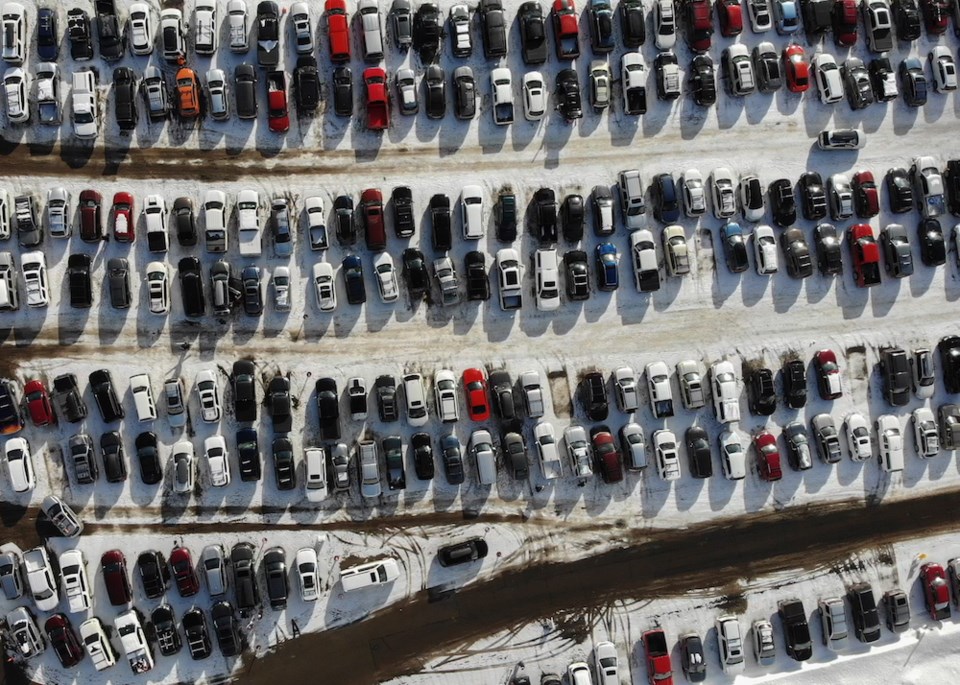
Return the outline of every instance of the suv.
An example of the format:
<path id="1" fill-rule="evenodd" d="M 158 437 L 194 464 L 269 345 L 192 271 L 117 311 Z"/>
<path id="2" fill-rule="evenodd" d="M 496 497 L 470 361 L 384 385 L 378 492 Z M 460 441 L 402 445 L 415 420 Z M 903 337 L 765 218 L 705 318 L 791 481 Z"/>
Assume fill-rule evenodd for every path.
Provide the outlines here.
<path id="1" fill-rule="evenodd" d="M 581 398 L 586 413 L 589 418 L 594 421 L 602 421 L 606 419 L 608 415 L 608 404 L 605 392 L 603 377 L 599 372 L 591 372 L 586 374 L 581 382 Z"/>
<path id="2" fill-rule="evenodd" d="M 124 418 L 124 411 L 113 386 L 111 374 L 108 370 L 102 369 L 89 374 L 89 382 L 92 387 L 94 397 L 104 422 L 109 423 L 115 422 Z"/>
<path id="3" fill-rule="evenodd" d="M 781 600 L 778 604 L 778 613 L 782 622 L 786 640 L 786 650 L 788 655 L 796 661 L 804 661 L 810 659 L 812 655 L 812 642 L 806 612 L 800 599 Z"/>
<path id="4" fill-rule="evenodd" d="M 250 543 L 242 542 L 237 544 L 232 548 L 230 559 L 234 577 L 234 583 L 237 605 L 241 618 L 249 618 L 260 602 L 260 595 L 256 575 L 256 569 L 253 562 L 256 550 Z"/>
<path id="5" fill-rule="evenodd" d="M 858 583 L 850 588 L 848 594 L 854 622 L 855 632 L 858 640 L 865 643 L 870 643 L 879 640 L 881 636 L 878 612 L 871 586 L 866 583 Z"/>
<path id="6" fill-rule="evenodd" d="M 747 47 L 741 44 L 735 44 L 723 50 L 722 58 L 723 70 L 728 78 L 727 89 L 731 96 L 743 96 L 756 91 L 756 82 L 753 67 Z"/>
<path id="7" fill-rule="evenodd" d="M 904 406 L 909 402 L 911 393 L 911 375 L 908 354 L 902 348 L 887 348 L 881 352 L 881 360 L 880 365 L 883 378 L 883 390 L 885 398 L 891 406 Z"/>

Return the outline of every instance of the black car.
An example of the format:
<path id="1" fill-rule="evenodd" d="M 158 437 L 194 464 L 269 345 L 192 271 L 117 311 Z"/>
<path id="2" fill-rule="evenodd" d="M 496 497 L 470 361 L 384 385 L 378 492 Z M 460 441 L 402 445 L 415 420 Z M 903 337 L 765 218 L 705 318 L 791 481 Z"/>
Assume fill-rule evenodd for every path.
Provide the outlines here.
<path id="1" fill-rule="evenodd" d="M 182 616 L 182 623 L 190 654 L 193 660 L 199 660 L 209 657 L 212 651 L 211 643 L 203 611 L 198 608 L 192 608 Z"/>
<path id="2" fill-rule="evenodd" d="M 296 473 L 292 445 L 288 439 L 284 437 L 275 437 L 272 443 L 273 462 L 276 481 L 278 490 L 293 490 L 296 486 Z"/>
<path id="3" fill-rule="evenodd" d="M 113 70 L 115 114 L 120 131 L 127 131 L 135 129 L 138 121 L 138 112 L 136 102 L 137 85 L 135 72 L 128 67 L 119 67 Z"/>
<path id="4" fill-rule="evenodd" d="M 390 490 L 401 490 L 406 488 L 406 479 L 401 440 L 399 436 L 387 436 L 381 442 L 381 446 L 384 457 L 385 468 L 388 486 Z"/>
<path id="5" fill-rule="evenodd" d="M 150 550 L 139 554 L 137 561 L 138 574 L 141 580 L 145 596 L 152 599 L 162 596 L 166 590 L 171 575 L 166 560 L 161 552 L 154 550 Z"/>
<path id="6" fill-rule="evenodd" d="M 355 255 L 347 255 L 342 262 L 342 270 L 348 303 L 356 305 L 366 302 L 366 294 L 363 276 L 362 264 L 360 258 Z"/>
<path id="7" fill-rule="evenodd" d="M 432 442 L 430 434 L 421 432 L 412 435 L 411 440 L 411 444 L 413 452 L 415 472 L 418 479 L 423 480 L 431 480 L 434 476 L 435 470 L 432 447 Z"/>
<path id="8" fill-rule="evenodd" d="M 716 81 L 714 63 L 708 55 L 699 54 L 694 57 L 690 74 L 690 82 L 695 102 L 701 106 L 710 106 L 716 103 L 717 97 Z"/>
<path id="9" fill-rule="evenodd" d="M 257 412 L 256 387 L 256 369 L 254 363 L 248 360 L 237 360 L 233 365 L 231 380 L 233 395 L 234 413 L 237 421 L 244 422 L 251 422 L 256 420 Z"/>
<path id="10" fill-rule="evenodd" d="M 317 380 L 315 388 L 321 439 L 328 441 L 335 441 L 340 439 L 340 430 L 339 419 L 340 415 L 338 387 L 335 379 L 328 377 L 323 377 Z"/>
<path id="11" fill-rule="evenodd" d="M 546 62 L 548 49 L 546 39 L 545 25 L 543 11 L 539 2 L 525 2 L 520 7 L 517 13 L 519 19 L 522 54 L 525 65 L 538 65 Z"/>
<path id="12" fill-rule="evenodd" d="M 426 68 L 423 80 L 425 92 L 425 110 L 428 118 L 433 119 L 440 119 L 444 117 L 446 110 L 445 87 L 445 73 L 442 67 L 435 64 L 431 64 Z"/>
<path id="13" fill-rule="evenodd" d="M 286 607 L 289 592 L 284 551 L 279 547 L 274 547 L 265 552 L 263 558 L 263 567 L 267 590 L 267 595 L 271 608 L 275 610 L 282 610 Z"/>
<path id="14" fill-rule="evenodd" d="M 793 278 L 803 279 L 812 275 L 813 267 L 809 247 L 802 230 L 796 227 L 789 227 L 780 236 L 781 245 L 784 255 L 788 274 Z"/>
<path id="15" fill-rule="evenodd" d="M 490 285 L 485 260 L 485 256 L 482 252 L 476 251 L 469 251 L 465 257 L 465 275 L 467 291 L 467 299 L 473 301 L 487 301 L 490 297 Z"/>
<path id="16" fill-rule="evenodd" d="M 95 5 L 100 52 L 103 59 L 107 61 L 117 61 L 123 56 L 126 46 L 126 35 L 120 23 L 114 0 L 96 0 Z"/>
<path id="17" fill-rule="evenodd" d="M 668 173 L 662 173 L 654 176 L 651 186 L 651 200 L 653 207 L 653 214 L 659 221 L 670 224 L 680 219 L 680 203 L 676 185 L 672 175 Z"/>
<path id="18" fill-rule="evenodd" d="M 557 74 L 556 81 L 555 95 L 558 103 L 557 108 L 569 122 L 583 117 L 580 87 L 576 71 L 572 69 L 567 68 L 562 70 Z"/>
<path id="19" fill-rule="evenodd" d="M 59 52 L 59 43 L 60 39 L 56 11 L 47 7 L 42 7 L 37 9 L 37 52 L 41 62 L 56 62 Z"/>
<path id="20" fill-rule="evenodd" d="M 787 655 L 797 661 L 804 661 L 810 659 L 812 655 L 812 644 L 807 615 L 800 599 L 793 598 L 785 600 L 779 600 L 778 605 L 778 613 L 783 626 L 786 644 Z"/>
<path id="21" fill-rule="evenodd" d="M 352 73 L 350 68 L 346 66 L 340 66 L 334 69 L 333 76 L 333 94 L 334 110 L 337 115 L 343 117 L 348 117 L 352 116 L 353 110 L 353 90 Z"/>
<path id="22" fill-rule="evenodd" d="M 396 379 L 390 375 L 381 375 L 376 380 L 374 386 L 374 391 L 377 401 L 379 417 L 382 422 L 392 422 L 398 420 L 399 416 L 398 409 L 397 390 Z"/>
<path id="23" fill-rule="evenodd" d="M 248 482 L 260 480 L 262 474 L 257 431 L 252 428 L 241 428 L 236 433 L 236 439 L 238 454 L 238 461 L 241 481 Z"/>
<path id="24" fill-rule="evenodd" d="M 504 464 L 508 468 L 514 479 L 519 480 L 523 480 L 527 478 L 529 474 L 528 462 L 526 452 L 526 448 L 521 434 L 516 432 L 507 432 L 502 435 L 502 445 Z"/>
<path id="25" fill-rule="evenodd" d="M 692 475 L 697 478 L 706 478 L 711 477 L 713 473 L 710 444 L 707 432 L 699 426 L 690 426 L 685 433 L 685 442 Z"/>
<path id="26" fill-rule="evenodd" d="M 491 403 L 496 414 L 504 421 L 512 421 L 517 418 L 517 408 L 513 394 L 511 377 L 507 371 L 500 370 L 489 373 L 489 393 L 492 401 Z"/>
<path id="27" fill-rule="evenodd" d="M 481 0 L 479 7 L 479 12 L 485 57 L 488 59 L 505 56 L 507 52 L 506 18 L 501 0 Z"/>
<path id="28" fill-rule="evenodd" d="M 171 606 L 167 604 L 161 604 L 150 613 L 153 638 L 159 647 L 160 653 L 164 656 L 173 656 L 180 652 L 182 647 L 182 641 L 177 626 L 174 612 Z"/>
<path id="29" fill-rule="evenodd" d="M 93 56 L 93 49 L 91 28 L 89 16 L 82 8 L 71 8 L 67 14 L 67 34 L 70 44 L 71 58 L 76 61 L 90 60 Z"/>
<path id="30" fill-rule="evenodd" d="M 144 484 L 151 485 L 159 483 L 163 478 L 163 469 L 159 457 L 157 436 L 152 432 L 143 432 L 138 435 L 135 441 L 136 453 L 140 471 L 141 479 Z"/>
<path id="31" fill-rule="evenodd" d="M 737 223 L 731 222 L 721 227 L 721 232 L 724 254 L 727 267 L 732 273 L 742 273 L 748 269 L 749 265 L 746 241 L 742 227 Z"/>
<path id="32" fill-rule="evenodd" d="M 458 119 L 465 120 L 471 119 L 476 115 L 477 103 L 477 95 L 476 82 L 471 68 L 467 66 L 461 66 L 454 71 L 453 82 L 455 109 L 455 115 Z"/>
<path id="33" fill-rule="evenodd" d="M 914 271 L 914 266 L 911 247 L 906 229 L 901 224 L 889 224 L 880 231 L 880 242 L 884 257 L 884 265 L 887 273 L 896 278 L 903 278 L 912 275 Z"/>
<path id="34" fill-rule="evenodd" d="M 14 433 L 23 428 L 24 424 L 23 417 L 20 411 L 20 407 L 12 382 L 5 379 L 0 379 L 0 426 L 5 434 Z"/>
<path id="35" fill-rule="evenodd" d="M 874 97 L 870 77 L 867 69 L 859 58 L 851 57 L 844 62 L 841 70 L 844 82 L 844 89 L 847 95 L 849 105 L 852 110 L 861 110 L 874 103 Z"/>
<path id="36" fill-rule="evenodd" d="M 660 52 L 655 59 L 654 67 L 656 82 L 657 95 L 660 100 L 674 100 L 679 98 L 680 94 L 679 81 L 675 85 L 667 82 L 667 66 L 678 66 L 678 60 L 675 54 Z"/>
<path id="37" fill-rule="evenodd" d="M 312 113 L 318 108 L 321 97 L 321 89 L 316 58 L 309 55 L 302 55 L 298 57 L 293 77 L 293 89 L 298 113 Z"/>
<path id="38" fill-rule="evenodd" d="M 112 431 L 102 435 L 100 441 L 101 453 L 107 482 L 114 483 L 122 482 L 126 480 L 127 476 L 123 444 L 120 433 L 116 431 Z"/>
<path id="39" fill-rule="evenodd" d="M 804 31 L 813 41 L 815 36 L 819 36 L 827 32 L 830 28 L 832 24 L 832 14 L 834 6 L 834 0 L 804 0 L 801 4 L 801 12 L 803 20 Z"/>
<path id="40" fill-rule="evenodd" d="M 799 178 L 798 187 L 801 198 L 802 212 L 805 220 L 819 220 L 825 218 L 827 213 L 827 197 L 825 188 L 820 174 L 816 172 L 806 172 Z"/>
<path id="41" fill-rule="evenodd" d="M 81 422 L 87 415 L 87 407 L 83 400 L 75 374 L 62 374 L 54 379 L 53 384 L 52 399 L 57 414 L 71 423 Z"/>
<path id="42" fill-rule="evenodd" d="M 940 355 L 942 374 L 947 392 L 953 394 L 960 392 L 960 337 L 954 336 L 949 336 L 940 340 L 938 344 L 938 350 Z"/>
<path id="43" fill-rule="evenodd" d="M 686 677 L 689 682 L 703 682 L 706 678 L 706 660 L 702 641 L 699 635 L 695 634 L 683 636 L 680 643 L 682 669 Z"/>
<path id="44" fill-rule="evenodd" d="M 871 61 L 869 65 L 869 73 L 875 99 L 879 102 L 884 102 L 896 99 L 897 93 L 896 89 L 892 87 L 895 83 L 896 76 L 889 59 L 885 57 L 879 57 Z"/>
<path id="45" fill-rule="evenodd" d="M 934 218 L 926 218 L 921 220 L 918 229 L 918 237 L 920 246 L 922 263 L 927 266 L 937 266 L 945 264 L 946 258 L 946 246 L 945 239 L 940 222 Z"/>
<path id="46" fill-rule="evenodd" d="M 898 68 L 898 73 L 900 80 L 900 86 L 903 93 L 905 103 L 910 106 L 917 107 L 923 106 L 927 100 L 927 81 L 924 74 L 922 61 L 915 57 L 908 57 L 901 62 Z"/>
<path id="47" fill-rule="evenodd" d="M 481 538 L 472 538 L 458 543 L 442 547 L 437 551 L 437 560 L 442 567 L 446 567 L 468 563 L 485 558 L 488 552 L 488 544 Z"/>
<path id="48" fill-rule="evenodd" d="M 194 257 L 183 257 L 178 264 L 178 268 L 184 312 L 188 318 L 198 318 L 204 315 L 205 309 L 205 302 L 203 293 L 201 269 L 199 260 Z"/>
<path id="49" fill-rule="evenodd" d="M 258 64 L 262 67 L 275 67 L 279 64 L 280 52 L 279 23 L 279 9 L 277 3 L 268 0 L 257 4 L 256 31 Z"/>
<path id="50" fill-rule="evenodd" d="M 441 438 L 440 445 L 446 479 L 449 484 L 454 485 L 462 484 L 465 480 L 462 449 L 458 439 L 455 435 L 448 435 Z"/>
<path id="51" fill-rule="evenodd" d="M 497 239 L 503 242 L 511 242 L 517 239 L 517 201 L 516 196 L 512 191 L 502 190 L 498 195 L 497 202 L 494 209 L 496 234 Z"/>
<path id="52" fill-rule="evenodd" d="M 411 188 L 407 186 L 397 186 L 392 191 L 392 196 L 393 216 L 395 232 L 398 238 L 407 238 L 412 236 L 416 229 Z"/>
<path id="53" fill-rule="evenodd" d="M 589 277 L 589 262 L 586 252 L 579 250 L 571 250 L 564 254 L 564 272 L 567 296 L 570 300 L 575 301 L 587 300 L 590 294 Z"/>
<path id="54" fill-rule="evenodd" d="M 943 181 L 946 193 L 946 202 L 948 210 L 955 215 L 960 215 L 960 160 L 956 159 L 952 159 L 947 161 L 946 169 L 943 175 Z"/>
<path id="55" fill-rule="evenodd" d="M 790 226 L 797 220 L 796 203 L 791 182 L 787 179 L 778 179 L 770 184 L 768 193 L 774 224 L 784 228 Z"/>
<path id="56" fill-rule="evenodd" d="M 593 0 L 589 5 L 591 47 L 594 53 L 603 54 L 611 52 L 615 48 L 613 11 L 609 0 Z"/>
<path id="57" fill-rule="evenodd" d="M 334 214 L 336 233 L 338 241 L 343 245 L 353 245 L 356 241 L 357 237 L 357 233 L 354 220 L 354 201 L 350 196 L 340 195 L 334 200 Z"/>
<path id="58" fill-rule="evenodd" d="M 71 254 L 68 259 L 67 274 L 70 296 L 70 306 L 76 308 L 89 308 L 92 304 L 92 284 L 90 275 L 91 259 L 87 254 Z"/>
<path id="59" fill-rule="evenodd" d="M 418 52 L 423 63 L 428 63 L 434 60 L 439 52 L 441 43 L 443 18 L 437 5 L 430 2 L 424 2 L 419 5 L 414 16 L 413 27 L 413 46 Z"/>
<path id="60" fill-rule="evenodd" d="M 585 375 L 580 384 L 581 400 L 588 418 L 593 421 L 601 421 L 606 420 L 608 413 L 608 406 L 603 377 L 599 372 L 590 372 Z"/>
<path id="61" fill-rule="evenodd" d="M 560 215 L 563 235 L 566 240 L 570 242 L 579 242 L 583 237 L 583 233 L 585 214 L 585 207 L 583 195 L 577 194 L 570 194 L 565 197 L 560 210 Z"/>
<path id="62" fill-rule="evenodd" d="M 880 369 L 883 380 L 883 394 L 888 403 L 893 407 L 904 406 L 910 401 L 912 382 L 908 356 L 905 350 L 898 348 L 884 348 L 880 354 Z"/>
<path id="63" fill-rule="evenodd" d="M 181 197 L 176 199 L 173 207 L 172 216 L 178 240 L 181 246 L 187 247 L 191 247 L 197 244 L 198 237 L 192 201 L 189 197 Z"/>
<path id="64" fill-rule="evenodd" d="M 832 224 L 822 223 L 817 225 L 814 232 L 816 250 L 819 270 L 822 275 L 838 275 L 842 273 L 842 252 L 838 232 Z"/>
<path id="65" fill-rule="evenodd" d="M 257 552 L 251 543 L 242 542 L 234 545 L 231 551 L 230 560 L 230 565 L 233 570 L 234 582 L 233 584 L 237 602 L 237 606 L 241 618 L 248 618 L 258 607 L 260 603 L 260 595 L 254 558 Z"/>
<path id="66" fill-rule="evenodd" d="M 618 4 L 618 11 L 620 18 L 620 26 L 623 43 L 628 48 L 634 49 L 643 45 L 646 37 L 644 8 L 641 0 L 622 0 Z"/>
<path id="67" fill-rule="evenodd" d="M 429 289 L 429 275 L 423 253 L 415 248 L 406 248 L 402 254 L 403 274 L 411 300 L 420 300 Z"/>
<path id="68" fill-rule="evenodd" d="M 752 59 L 758 91 L 762 93 L 774 93 L 783 86 L 783 74 L 781 66 L 780 55 L 775 51 L 761 44 L 753 48 Z"/>
<path id="69" fill-rule="evenodd" d="M 274 433 L 289 433 L 292 428 L 291 399 L 290 392 L 290 381 L 282 375 L 276 375 L 269 382 L 266 395 L 266 405 L 268 412 L 272 419 Z"/>
<path id="70" fill-rule="evenodd" d="M 89 382 L 93 391 L 95 400 L 104 422 L 109 423 L 115 422 L 124 418 L 124 411 L 115 391 L 112 381 L 112 376 L 108 370 L 103 369 L 92 372 L 89 376 Z"/>
<path id="71" fill-rule="evenodd" d="M 214 630 L 220 650 L 224 657 L 238 656 L 243 649 L 243 639 L 238 622 L 235 617 L 233 605 L 226 601 L 222 601 L 215 604 L 212 608 L 211 613 Z"/>
<path id="72" fill-rule="evenodd" d="M 797 359 L 786 361 L 782 369 L 782 374 L 783 390 L 786 404 L 789 408 L 796 409 L 804 407 L 806 403 L 807 393 L 807 386 L 806 369 L 803 361 Z"/>
<path id="73" fill-rule="evenodd" d="M 921 35 L 921 21 L 920 12 L 916 0 L 893 0 L 892 5 L 893 16 L 896 26 L 896 34 L 899 40 L 904 41 L 913 41 L 919 39 Z"/>
<path id="74" fill-rule="evenodd" d="M 452 249 L 452 227 L 449 196 L 443 194 L 436 194 L 431 197 L 430 203 L 431 235 L 432 245 L 435 251 L 442 252 Z"/>
<path id="75" fill-rule="evenodd" d="M 872 588 L 868 583 L 857 583 L 848 590 L 848 597 L 851 608 L 856 638 L 862 642 L 869 643 L 879 640 L 881 636 L 879 616 Z"/>
<path id="76" fill-rule="evenodd" d="M 769 368 L 758 368 L 749 373 L 747 385 L 749 410 L 752 414 L 760 416 L 770 416 L 776 409 L 777 399 L 774 387 L 774 374 Z"/>
<path id="77" fill-rule="evenodd" d="M 533 214 L 534 223 L 533 227 L 533 233 L 541 243 L 555 243 L 558 239 L 557 219 L 558 209 L 555 192 L 549 188 L 539 188 L 534 195 L 534 204 L 535 210 Z"/>

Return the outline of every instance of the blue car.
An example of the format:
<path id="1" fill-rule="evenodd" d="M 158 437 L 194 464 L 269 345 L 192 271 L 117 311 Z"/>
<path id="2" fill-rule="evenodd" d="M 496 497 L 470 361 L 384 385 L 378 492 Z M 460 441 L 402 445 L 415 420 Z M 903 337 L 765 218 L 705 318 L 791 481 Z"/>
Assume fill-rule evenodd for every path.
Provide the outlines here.
<path id="1" fill-rule="evenodd" d="M 617 266 L 617 249 L 612 243 L 604 242 L 596 246 L 597 276 L 597 284 L 599 289 L 603 291 L 612 291 L 617 289 L 619 285 Z"/>
<path id="2" fill-rule="evenodd" d="M 366 300 L 366 295 L 363 277 L 362 263 L 359 256 L 355 255 L 347 255 L 342 262 L 342 270 L 347 295 L 347 299 L 350 304 L 363 304 Z"/>
<path id="3" fill-rule="evenodd" d="M 57 60 L 59 51 L 59 39 L 57 24 L 57 17 L 55 11 L 50 8 L 39 8 L 37 12 L 37 49 L 38 55 L 43 62 L 54 62 Z"/>
<path id="4" fill-rule="evenodd" d="M 740 273 L 748 269 L 748 261 L 746 243 L 742 228 L 738 222 L 730 222 L 720 227 L 720 236 L 728 269 L 733 273 Z"/>

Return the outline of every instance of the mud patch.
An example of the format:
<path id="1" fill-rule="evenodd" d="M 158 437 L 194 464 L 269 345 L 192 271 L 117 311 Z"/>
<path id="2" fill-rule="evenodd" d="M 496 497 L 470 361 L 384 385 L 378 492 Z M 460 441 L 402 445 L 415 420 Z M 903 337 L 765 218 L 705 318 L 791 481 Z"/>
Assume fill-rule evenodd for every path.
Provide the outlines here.
<path id="1" fill-rule="evenodd" d="M 567 380 L 567 371 L 565 367 L 561 370 L 548 372 L 547 377 L 554 410 L 554 414 L 558 417 L 568 417 L 572 416 L 573 410 L 569 387 Z"/>
<path id="2" fill-rule="evenodd" d="M 741 593 L 727 594 L 720 597 L 715 605 L 719 611 L 736 615 L 742 615 L 746 613 L 748 603 L 746 597 Z"/>
<path id="3" fill-rule="evenodd" d="M 865 346 L 861 345 L 847 348 L 844 353 L 847 359 L 847 372 L 850 377 L 860 380 L 863 380 L 869 377 Z"/>
<path id="4" fill-rule="evenodd" d="M 565 614 L 556 614 L 551 617 L 554 624 L 554 631 L 561 637 L 567 640 L 571 640 L 579 644 L 584 642 L 590 637 L 591 631 L 591 623 L 583 613 Z"/>

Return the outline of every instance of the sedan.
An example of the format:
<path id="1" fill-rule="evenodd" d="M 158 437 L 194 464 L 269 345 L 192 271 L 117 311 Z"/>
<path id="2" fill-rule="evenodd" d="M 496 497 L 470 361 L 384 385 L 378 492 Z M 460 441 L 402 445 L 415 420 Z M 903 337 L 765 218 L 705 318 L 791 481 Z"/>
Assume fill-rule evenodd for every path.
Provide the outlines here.
<path id="1" fill-rule="evenodd" d="M 490 416 L 490 406 L 487 391 L 486 379 L 482 371 L 476 368 L 469 368 L 463 371 L 462 380 L 468 412 L 472 420 L 479 422 L 488 420 Z"/>
<path id="2" fill-rule="evenodd" d="M 612 291 L 617 289 L 619 285 L 617 266 L 617 259 L 618 255 L 616 247 L 611 243 L 605 242 L 597 245 L 595 254 L 596 258 L 597 272 L 597 287 L 603 291 Z"/>
<path id="3" fill-rule="evenodd" d="M 711 175 L 710 182 L 715 217 L 719 219 L 730 218 L 734 216 L 737 208 L 736 203 L 735 183 L 731 170 L 725 167 L 721 167 L 714 170 Z"/>
<path id="4" fill-rule="evenodd" d="M 201 417 L 205 422 L 214 423 L 220 420 L 221 414 L 221 408 L 217 381 L 216 372 L 210 369 L 205 369 L 198 373 L 196 379 L 196 387 L 199 399 L 201 410 Z"/>

